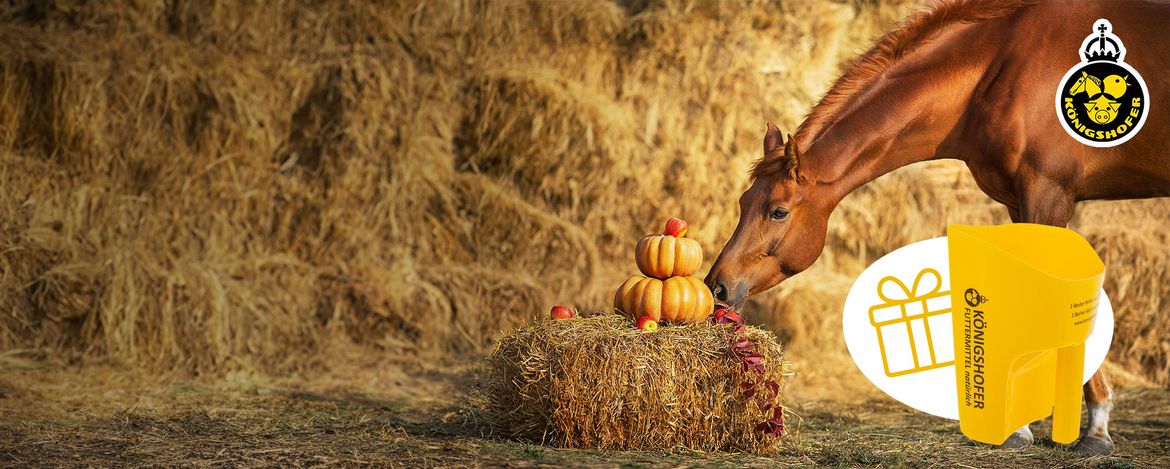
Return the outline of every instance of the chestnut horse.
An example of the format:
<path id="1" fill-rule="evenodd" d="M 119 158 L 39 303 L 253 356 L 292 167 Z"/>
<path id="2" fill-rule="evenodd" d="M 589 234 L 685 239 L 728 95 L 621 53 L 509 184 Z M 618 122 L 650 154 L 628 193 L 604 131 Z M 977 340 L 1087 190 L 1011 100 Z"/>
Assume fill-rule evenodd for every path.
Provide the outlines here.
<path id="1" fill-rule="evenodd" d="M 950 1 L 908 19 L 901 27 L 883 37 L 839 78 L 786 143 L 779 130 L 769 122 L 763 145 L 764 155 L 752 171 L 752 184 L 740 198 L 740 222 L 705 279 L 718 301 L 738 306 L 749 296 L 770 288 L 809 267 L 823 251 L 830 212 L 851 191 L 884 174 L 916 162 L 944 158 L 964 160 L 981 190 L 1007 207 L 1012 221 L 1066 226 L 1078 200 L 1170 197 L 1170 32 L 1170 4 L 1135 1 L 1055 2 Z M 1149 107 L 1144 128 L 1125 143 L 1109 148 L 1090 147 L 1072 138 L 1059 123 L 1054 100 L 1063 75 L 1080 61 L 1077 51 L 1098 18 L 1108 18 L 1128 51 L 1123 60 L 1145 77 Z M 1074 449 L 1087 454 L 1110 453 L 1114 447 L 1107 428 L 1113 393 L 1099 370 L 1085 386 L 1089 427 Z M 1017 447 L 1032 443 L 1032 433 L 1027 425 L 1013 433 L 1002 446 Z"/>

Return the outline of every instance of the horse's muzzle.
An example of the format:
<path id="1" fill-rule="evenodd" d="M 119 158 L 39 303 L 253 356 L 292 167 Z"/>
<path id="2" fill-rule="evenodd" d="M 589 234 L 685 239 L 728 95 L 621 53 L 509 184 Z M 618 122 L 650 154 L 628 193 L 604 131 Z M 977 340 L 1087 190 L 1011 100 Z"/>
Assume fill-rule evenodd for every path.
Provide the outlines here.
<path id="1" fill-rule="evenodd" d="M 706 279 L 706 283 L 711 290 L 716 303 L 736 308 L 740 307 L 748 295 L 748 289 L 742 282 L 730 285 L 716 275 Z"/>

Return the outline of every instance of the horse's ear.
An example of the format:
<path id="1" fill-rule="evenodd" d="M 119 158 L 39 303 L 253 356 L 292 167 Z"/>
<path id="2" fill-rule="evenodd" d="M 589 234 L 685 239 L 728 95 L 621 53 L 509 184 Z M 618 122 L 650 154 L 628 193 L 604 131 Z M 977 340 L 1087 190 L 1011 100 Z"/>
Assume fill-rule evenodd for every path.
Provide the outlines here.
<path id="1" fill-rule="evenodd" d="M 783 153 L 784 138 L 781 132 L 772 122 L 767 122 L 767 131 L 764 140 L 763 146 L 765 159 L 772 158 L 781 157 Z"/>
<path id="2" fill-rule="evenodd" d="M 785 147 L 785 157 L 788 161 L 788 166 L 791 176 L 795 179 L 799 179 L 800 175 L 799 174 L 800 159 L 798 146 L 793 136 L 789 133 Z"/>

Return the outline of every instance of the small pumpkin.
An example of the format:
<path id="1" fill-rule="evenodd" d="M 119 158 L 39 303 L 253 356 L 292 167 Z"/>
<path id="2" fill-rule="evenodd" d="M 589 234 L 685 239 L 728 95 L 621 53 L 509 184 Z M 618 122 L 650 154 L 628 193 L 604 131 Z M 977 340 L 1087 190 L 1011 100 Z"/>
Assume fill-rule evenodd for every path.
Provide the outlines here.
<path id="1" fill-rule="evenodd" d="M 657 321 L 664 321 L 674 323 L 695 323 L 706 320 L 713 312 L 714 304 L 713 297 L 707 286 L 694 276 L 672 277 L 663 280 L 635 275 L 626 280 L 615 293 L 614 306 L 620 312 L 636 320 L 645 315 Z"/>
<path id="2" fill-rule="evenodd" d="M 695 240 L 683 237 L 686 232 L 686 225 L 683 221 L 673 218 L 667 222 L 666 232 L 672 234 L 661 234 L 646 236 L 639 241 L 635 249 L 635 260 L 640 271 L 646 276 L 661 279 L 679 276 L 689 276 L 694 274 L 701 265 L 703 258 L 702 250 L 700 244 Z M 681 224 L 681 230 L 677 225 L 672 227 L 672 221 Z"/>

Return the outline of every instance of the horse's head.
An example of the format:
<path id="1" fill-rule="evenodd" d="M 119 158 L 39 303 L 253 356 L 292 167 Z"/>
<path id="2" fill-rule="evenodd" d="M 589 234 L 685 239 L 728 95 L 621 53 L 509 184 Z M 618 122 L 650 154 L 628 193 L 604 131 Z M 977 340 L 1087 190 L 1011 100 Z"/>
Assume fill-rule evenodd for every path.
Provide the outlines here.
<path id="1" fill-rule="evenodd" d="M 832 209 L 824 197 L 818 197 L 818 186 L 801 175 L 798 147 L 790 134 L 786 144 L 779 130 L 770 122 L 764 140 L 764 156 L 753 171 L 753 182 L 739 199 L 740 219 L 734 232 L 719 255 L 705 281 L 718 301 L 739 307 L 748 296 L 768 289 L 809 267 L 817 258 L 824 247 L 828 217 Z"/>

